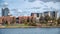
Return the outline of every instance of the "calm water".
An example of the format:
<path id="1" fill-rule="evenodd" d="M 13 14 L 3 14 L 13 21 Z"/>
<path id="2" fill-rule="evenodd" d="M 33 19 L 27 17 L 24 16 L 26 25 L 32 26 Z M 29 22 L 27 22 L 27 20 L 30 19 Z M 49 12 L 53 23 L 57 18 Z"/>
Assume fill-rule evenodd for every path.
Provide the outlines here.
<path id="1" fill-rule="evenodd" d="M 15 29 L 12 28 L 10 29 L 0 29 L 0 34 L 60 34 L 60 28 L 13 28 Z"/>

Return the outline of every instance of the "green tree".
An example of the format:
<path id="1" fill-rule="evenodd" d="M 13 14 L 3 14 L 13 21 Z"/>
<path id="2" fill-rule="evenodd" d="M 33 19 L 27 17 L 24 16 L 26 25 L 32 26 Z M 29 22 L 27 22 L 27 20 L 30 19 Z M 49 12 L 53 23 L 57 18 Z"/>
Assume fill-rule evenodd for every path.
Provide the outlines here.
<path id="1" fill-rule="evenodd" d="M 60 16 L 57 21 L 58 23 L 59 25 L 60 23 Z"/>
<path id="2" fill-rule="evenodd" d="M 16 22 L 16 20 L 13 16 L 11 23 L 11 24 L 15 24 Z"/>
<path id="3" fill-rule="evenodd" d="M 47 16 L 44 17 L 45 21 L 47 21 L 47 22 L 53 19 L 51 17 L 47 15 Z"/>

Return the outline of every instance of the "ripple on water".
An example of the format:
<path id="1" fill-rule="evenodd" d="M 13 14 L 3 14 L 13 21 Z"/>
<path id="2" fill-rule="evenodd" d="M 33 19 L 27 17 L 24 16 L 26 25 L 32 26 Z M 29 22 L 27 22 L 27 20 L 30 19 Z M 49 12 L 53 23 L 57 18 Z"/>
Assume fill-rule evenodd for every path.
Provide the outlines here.
<path id="1" fill-rule="evenodd" d="M 8 29 L 10 28 L 6 29 L 7 28 L 3 29 L 0 29 L 0 34 L 60 34 L 60 28 L 14 28 Z"/>

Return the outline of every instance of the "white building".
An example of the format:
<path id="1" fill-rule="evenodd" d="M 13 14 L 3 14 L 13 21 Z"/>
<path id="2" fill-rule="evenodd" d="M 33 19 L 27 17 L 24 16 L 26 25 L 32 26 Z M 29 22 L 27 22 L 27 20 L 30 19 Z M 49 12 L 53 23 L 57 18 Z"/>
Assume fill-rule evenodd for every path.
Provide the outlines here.
<path id="1" fill-rule="evenodd" d="M 52 18 L 55 17 L 53 18 L 57 18 L 57 11 L 47 11 L 43 13 L 44 15 L 44 17 L 48 15 L 49 16 Z"/>

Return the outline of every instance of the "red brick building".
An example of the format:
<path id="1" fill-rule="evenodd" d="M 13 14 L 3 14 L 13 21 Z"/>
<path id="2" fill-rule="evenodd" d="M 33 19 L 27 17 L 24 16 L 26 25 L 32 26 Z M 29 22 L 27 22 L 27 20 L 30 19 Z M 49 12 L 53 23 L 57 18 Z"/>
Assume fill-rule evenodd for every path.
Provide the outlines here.
<path id="1" fill-rule="evenodd" d="M 4 17 L 0 17 L 0 24 L 12 24 L 14 19 L 15 20 L 16 20 L 16 18 L 11 16 L 2 16 Z M 16 23 L 15 21 L 13 22 Z"/>
<path id="2" fill-rule="evenodd" d="M 18 17 L 19 19 L 19 23 L 23 23 L 24 19 L 26 22 L 32 22 L 36 19 L 32 16 L 20 16 Z"/>
<path id="3" fill-rule="evenodd" d="M 22 23 L 26 22 L 30 23 L 28 22 L 35 22 L 35 17 L 31 16 L 20 16 L 17 18 L 13 16 L 2 16 L 4 17 L 0 17 L 0 24 L 16 24 L 18 20 L 18 24 L 22 24 Z"/>

